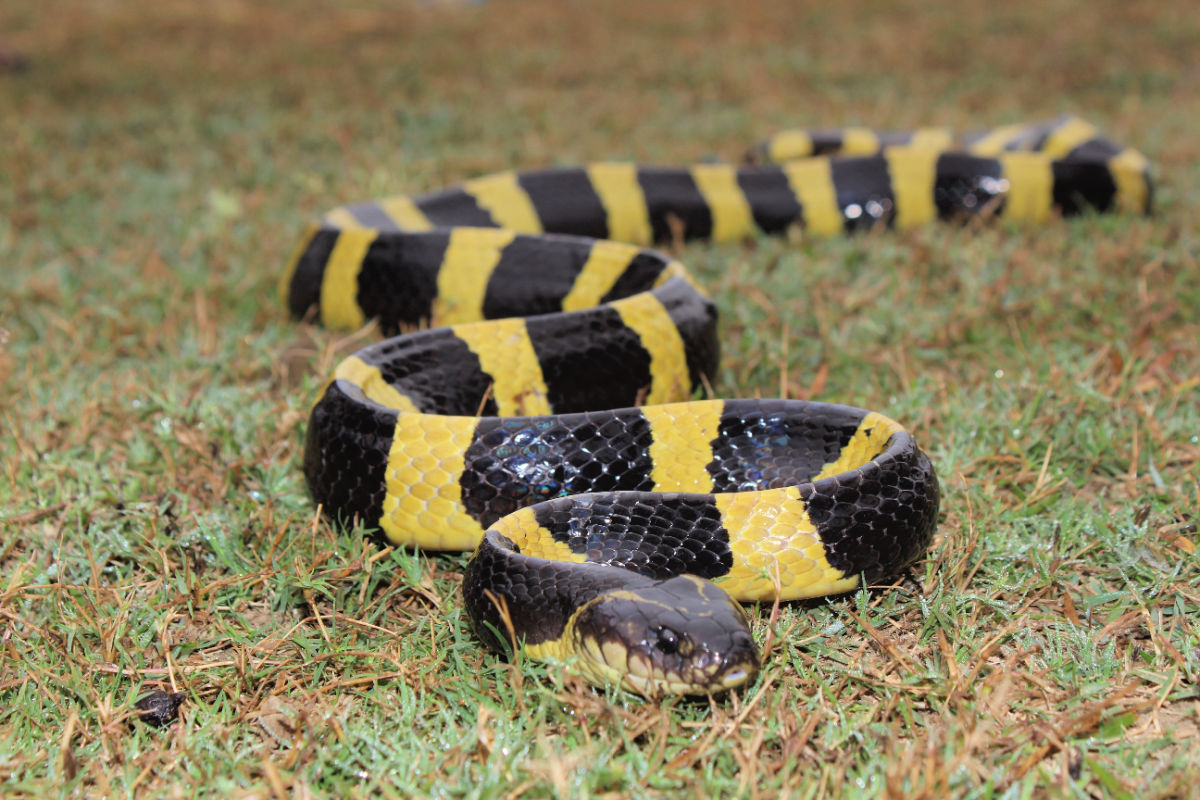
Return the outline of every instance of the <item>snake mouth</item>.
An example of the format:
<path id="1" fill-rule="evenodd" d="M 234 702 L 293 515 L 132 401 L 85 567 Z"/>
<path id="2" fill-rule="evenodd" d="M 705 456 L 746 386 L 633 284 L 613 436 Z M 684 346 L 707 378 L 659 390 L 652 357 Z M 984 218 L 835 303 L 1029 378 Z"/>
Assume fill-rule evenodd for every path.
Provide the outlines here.
<path id="1" fill-rule="evenodd" d="M 706 667 L 702 664 L 687 665 L 680 669 L 664 669 L 661 664 L 654 664 L 653 659 L 631 652 L 626 660 L 627 669 L 623 671 L 613 670 L 612 682 L 618 683 L 627 689 L 647 697 L 702 695 L 717 694 L 734 689 L 747 683 L 758 673 L 757 653 L 753 653 L 749 659 L 741 655 L 730 658 L 714 659 L 711 666 Z"/>

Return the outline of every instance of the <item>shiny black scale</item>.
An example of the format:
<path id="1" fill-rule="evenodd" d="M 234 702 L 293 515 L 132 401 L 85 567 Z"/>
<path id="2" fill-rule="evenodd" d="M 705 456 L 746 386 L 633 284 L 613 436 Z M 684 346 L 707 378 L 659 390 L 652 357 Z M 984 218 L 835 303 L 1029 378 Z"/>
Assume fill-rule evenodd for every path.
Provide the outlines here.
<path id="1" fill-rule="evenodd" d="M 464 507 L 485 527 L 518 508 L 564 495 L 603 491 L 651 489 L 653 463 L 649 454 L 651 437 L 648 423 L 637 408 L 607 412 L 592 412 L 537 418 L 481 419 L 476 429 L 475 438 L 466 454 L 466 467 L 461 480 Z"/>

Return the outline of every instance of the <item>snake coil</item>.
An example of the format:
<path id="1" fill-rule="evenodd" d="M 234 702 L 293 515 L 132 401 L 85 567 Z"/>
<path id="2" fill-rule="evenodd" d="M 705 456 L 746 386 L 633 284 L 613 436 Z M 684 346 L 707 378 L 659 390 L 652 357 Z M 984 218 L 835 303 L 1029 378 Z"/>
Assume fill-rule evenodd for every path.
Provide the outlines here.
<path id="1" fill-rule="evenodd" d="M 1143 156 L 1101 137 L 1091 125 L 1070 117 L 1049 124 L 1008 126 L 958 141 L 941 129 L 882 135 L 864 129 L 783 132 L 752 151 L 753 164 L 659 168 L 616 163 L 490 175 L 432 195 L 393 198 L 337 208 L 308 230 L 283 281 L 292 314 L 347 328 L 375 320 L 390 337 L 343 360 L 311 413 L 304 463 L 310 491 L 328 516 L 377 528 L 392 542 L 434 550 L 475 549 L 463 585 L 466 611 L 479 638 L 497 650 L 511 644 L 532 658 L 565 660 L 596 684 L 618 683 L 647 695 L 715 692 L 749 681 L 760 663 L 740 602 L 820 596 L 893 577 L 924 553 L 935 531 L 940 491 L 931 463 L 900 424 L 874 412 L 840 405 L 782 400 L 690 400 L 719 366 L 715 307 L 678 261 L 645 245 L 683 239 L 735 240 L 799 227 L 806 236 L 879 227 L 911 228 L 935 220 L 993 216 L 1038 222 L 1087 210 L 1148 212 L 1152 192 Z"/>

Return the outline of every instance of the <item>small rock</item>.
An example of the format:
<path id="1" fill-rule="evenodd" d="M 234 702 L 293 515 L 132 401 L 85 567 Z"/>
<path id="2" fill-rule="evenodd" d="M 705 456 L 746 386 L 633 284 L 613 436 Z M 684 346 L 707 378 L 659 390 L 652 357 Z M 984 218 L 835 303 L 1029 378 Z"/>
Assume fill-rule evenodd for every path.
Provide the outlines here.
<path id="1" fill-rule="evenodd" d="M 178 719 L 178 710 L 185 698 L 185 693 L 171 693 L 156 689 L 141 697 L 135 705 L 138 710 L 141 721 L 154 727 L 163 727 L 170 724 Z"/>

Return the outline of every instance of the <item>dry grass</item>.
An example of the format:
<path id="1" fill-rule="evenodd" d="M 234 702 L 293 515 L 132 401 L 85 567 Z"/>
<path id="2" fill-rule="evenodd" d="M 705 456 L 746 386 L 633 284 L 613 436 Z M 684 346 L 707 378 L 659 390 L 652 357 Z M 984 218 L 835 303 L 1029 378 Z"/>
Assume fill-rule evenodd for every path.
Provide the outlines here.
<path id="1" fill-rule="evenodd" d="M 0 244 L 8 277 L 0 298 L 0 794 L 13 795 L 423 796 L 1076 797 L 1190 797 L 1200 776 L 1191 757 L 1200 727 L 1196 509 L 1200 488 L 1200 243 L 1196 236 L 1200 19 L 1183 0 L 995 5 L 853 2 L 816 7 L 774 2 L 451 3 L 118 2 L 17 0 L 0 10 L 0 71 L 19 52 L 29 69 L 0 72 Z M 974 126 L 1058 115 L 1077 111 L 1152 156 L 1162 183 L 1155 219 L 1089 218 L 1030 231 L 1003 227 L 684 250 L 720 301 L 726 352 L 720 394 L 810 396 L 879 408 L 912 425 L 939 465 L 945 514 L 931 556 L 901 586 L 824 603 L 758 611 L 758 634 L 771 642 L 768 668 L 749 690 L 719 701 L 658 705 L 589 689 L 551 667 L 505 664 L 482 652 L 466 631 L 457 590 L 463 560 L 386 550 L 317 522 L 298 471 L 300 436 L 316 388 L 337 357 L 363 339 L 289 323 L 274 297 L 276 277 L 304 220 L 327 206 L 380 194 L 436 188 L 488 170 L 619 157 L 674 163 L 739 153 L 779 125 Z M 185 694 L 181 721 L 162 730 L 135 722 L 134 701 L 153 688 Z"/>

